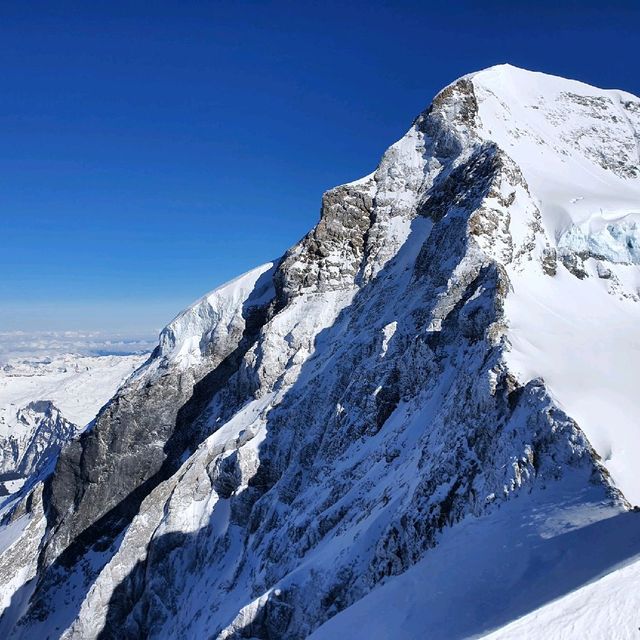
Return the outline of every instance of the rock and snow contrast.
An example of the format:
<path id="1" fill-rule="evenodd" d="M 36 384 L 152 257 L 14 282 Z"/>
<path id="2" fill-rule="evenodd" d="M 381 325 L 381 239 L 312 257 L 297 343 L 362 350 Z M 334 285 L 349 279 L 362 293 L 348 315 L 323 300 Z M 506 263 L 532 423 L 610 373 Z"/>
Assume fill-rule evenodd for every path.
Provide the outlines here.
<path id="1" fill-rule="evenodd" d="M 640 308 L 637 219 L 640 212 L 640 98 L 503 65 L 464 77 L 441 91 L 404 137 L 387 150 L 374 174 L 326 192 L 318 225 L 285 255 L 217 289 L 180 314 L 161 334 L 159 346 L 100 412 L 91 428 L 65 446 L 53 470 L 23 490 L 3 513 L 0 532 L 1 636 L 9 638 L 259 638 L 264 640 L 314 638 L 636 638 L 640 595 L 633 588 L 640 561 L 640 478 L 635 462 L 640 455 Z"/>
<path id="2" fill-rule="evenodd" d="M 54 460 L 63 445 L 81 432 L 129 375 L 142 365 L 148 356 L 140 355 L 114 356 L 81 356 L 69 354 L 52 358 L 11 360 L 0 368 L 0 495 L 10 494 Z"/>

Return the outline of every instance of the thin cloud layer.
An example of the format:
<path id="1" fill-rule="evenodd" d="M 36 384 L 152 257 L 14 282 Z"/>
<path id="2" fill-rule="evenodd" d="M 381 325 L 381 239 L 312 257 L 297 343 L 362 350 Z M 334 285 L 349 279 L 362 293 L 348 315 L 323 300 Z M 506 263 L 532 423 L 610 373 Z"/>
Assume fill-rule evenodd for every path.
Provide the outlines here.
<path id="1" fill-rule="evenodd" d="M 0 331 L 0 361 L 4 362 L 16 358 L 39 358 L 68 353 L 87 355 L 121 354 L 142 353 L 151 351 L 157 345 L 157 334 L 148 333 L 136 335 L 95 331 L 39 331 L 35 332 L 15 331 Z"/>

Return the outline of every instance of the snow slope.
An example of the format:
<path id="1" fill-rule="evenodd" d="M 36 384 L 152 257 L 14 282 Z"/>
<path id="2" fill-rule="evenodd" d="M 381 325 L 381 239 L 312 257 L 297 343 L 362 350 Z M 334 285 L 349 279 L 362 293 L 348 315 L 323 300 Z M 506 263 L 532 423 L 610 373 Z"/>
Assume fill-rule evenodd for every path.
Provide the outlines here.
<path id="1" fill-rule="evenodd" d="M 160 353 L 164 358 L 185 368 L 199 364 L 209 344 L 223 342 L 229 331 L 229 324 L 235 322 L 241 315 L 243 305 L 259 279 L 274 266 L 269 262 L 218 287 L 204 296 L 179 314 L 160 334 Z M 273 289 L 267 285 L 261 294 L 266 302 Z M 262 301 L 257 299 L 256 305 Z"/>
<path id="2" fill-rule="evenodd" d="M 14 494 L 25 482 L 30 475 L 34 475 L 56 458 L 62 446 L 81 432 L 129 375 L 148 358 L 144 355 L 112 356 L 81 356 L 69 354 L 41 360 L 11 360 L 0 369 L 0 494 Z"/>
<path id="3" fill-rule="evenodd" d="M 533 197 L 538 203 L 544 227 L 551 241 L 556 241 L 573 224 L 584 224 L 597 217 L 613 217 L 620 219 L 627 215 L 637 215 L 640 192 L 640 169 L 638 165 L 640 114 L 638 98 L 622 91 L 604 90 L 579 82 L 544 74 L 527 71 L 508 65 L 499 65 L 470 76 L 476 92 L 482 137 L 495 141 L 521 168 Z"/>
<path id="4" fill-rule="evenodd" d="M 149 358 L 146 354 L 138 355 L 80 356 L 69 354 L 40 361 L 10 360 L 0 370 L 0 435 L 7 435 L 6 427 L 2 427 L 2 413 L 9 414 L 16 408 L 20 408 L 35 400 L 51 400 L 70 421 L 82 427 L 86 426 L 95 416 L 99 408 L 107 402 L 126 378 Z"/>
<path id="5" fill-rule="evenodd" d="M 587 638 L 592 640 L 635 638 L 637 634 L 637 600 L 632 582 L 640 568 L 640 514 L 613 508 L 592 499 L 588 491 L 579 490 L 566 494 L 550 492 L 522 496 L 487 516 L 466 519 L 443 535 L 437 547 L 423 560 L 401 575 L 390 579 L 352 606 L 329 620 L 309 637 L 314 640 L 330 640 L 343 637 L 355 640 L 414 640 L 418 639 L 457 640 L 474 637 L 497 639 L 531 638 L 537 640 Z M 504 624 L 522 616 L 516 623 Z"/>
<path id="6" fill-rule="evenodd" d="M 510 640 L 516 638 L 526 640 L 537 640 L 541 638 L 554 638 L 554 640 L 572 640 L 577 637 L 587 640 L 601 640 L 605 638 L 615 638 L 615 640 L 636 640 L 639 629 L 637 600 L 633 595 L 640 579 L 640 558 L 636 557 L 605 576 L 552 602 L 506 626 L 484 636 L 485 640 Z"/>
<path id="7" fill-rule="evenodd" d="M 590 276 L 581 281 L 562 268 L 553 279 L 540 274 L 536 277 L 517 275 L 511 279 L 515 295 L 507 298 L 506 311 L 509 318 L 512 349 L 508 357 L 509 366 L 524 381 L 541 376 L 560 407 L 577 421 L 602 459 L 616 484 L 633 504 L 640 505 L 640 475 L 637 469 L 637 461 L 640 454 L 640 339 L 640 305 L 636 299 L 609 294 L 606 280 L 599 279 L 593 265 Z"/>
<path id="8" fill-rule="evenodd" d="M 640 305 L 638 301 L 640 282 L 636 247 L 640 247 L 640 235 L 636 226 L 640 204 L 640 103 L 636 97 L 621 91 L 606 91 L 577 82 L 502 65 L 470 76 L 476 90 L 482 137 L 497 142 L 521 168 L 531 195 L 539 209 L 548 247 L 574 253 L 585 260 L 582 280 L 561 267 L 553 279 L 532 265 L 508 267 L 513 293 L 505 300 L 512 347 L 506 361 L 522 382 L 541 377 L 560 406 L 579 423 L 626 497 L 634 504 L 640 504 L 640 475 L 636 470 L 636 460 L 640 459 L 640 348 Z"/>

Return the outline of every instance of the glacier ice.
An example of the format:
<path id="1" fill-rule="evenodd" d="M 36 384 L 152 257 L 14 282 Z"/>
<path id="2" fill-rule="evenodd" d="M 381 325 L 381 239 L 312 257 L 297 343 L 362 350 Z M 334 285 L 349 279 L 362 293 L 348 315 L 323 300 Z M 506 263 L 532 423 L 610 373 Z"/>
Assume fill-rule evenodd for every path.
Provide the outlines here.
<path id="1" fill-rule="evenodd" d="M 612 221 L 601 214 L 597 217 L 590 217 L 588 224 L 573 225 L 563 233 L 558 241 L 558 248 L 588 257 L 592 257 L 622 264 L 640 264 L 640 214 L 628 214 L 619 219 Z"/>

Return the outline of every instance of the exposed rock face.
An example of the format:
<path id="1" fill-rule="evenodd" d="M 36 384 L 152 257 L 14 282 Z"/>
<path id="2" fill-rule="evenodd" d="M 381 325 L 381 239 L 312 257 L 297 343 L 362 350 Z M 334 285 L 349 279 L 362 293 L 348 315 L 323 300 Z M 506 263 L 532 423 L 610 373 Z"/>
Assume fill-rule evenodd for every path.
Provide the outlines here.
<path id="1" fill-rule="evenodd" d="M 62 447 L 81 433 L 127 377 L 148 359 L 145 355 L 131 355 L 85 356 L 74 353 L 38 359 L 11 359 L 0 369 L 0 496 L 10 496 L 54 463 Z"/>
<path id="2" fill-rule="evenodd" d="M 315 228 L 304 238 L 302 242 L 286 255 L 284 260 L 276 275 L 281 305 L 285 305 L 293 296 L 303 291 L 324 292 L 342 288 L 346 282 L 354 282 L 361 269 L 365 254 L 367 238 L 373 222 L 373 205 L 371 192 L 347 185 L 328 192 L 323 196 L 321 220 Z M 373 180 L 369 179 L 366 184 L 373 185 Z"/>
<path id="3" fill-rule="evenodd" d="M 46 489 L 49 525 L 53 533 L 47 548 L 47 561 L 51 561 L 74 542 L 82 548 L 85 539 L 89 542 L 95 540 L 98 521 L 101 535 L 114 535 L 136 513 L 142 499 L 152 488 L 177 470 L 182 456 L 192 452 L 201 438 L 198 420 L 212 397 L 227 384 L 230 376 L 236 372 L 243 357 L 255 341 L 266 316 L 267 305 L 258 279 L 256 296 L 250 296 L 240 305 L 232 305 L 231 310 L 216 314 L 207 299 L 194 307 L 186 318 L 180 317 L 161 334 L 161 346 L 150 369 L 120 391 L 99 415 L 93 428 L 66 448 Z M 192 332 L 194 315 L 196 328 L 207 327 L 209 340 L 201 337 L 202 362 L 192 363 L 189 369 L 167 367 L 165 353 L 174 348 L 185 320 Z M 245 392 L 238 389 L 237 403 L 243 402 Z M 229 405 L 226 410 L 232 415 L 234 407 Z"/>
<path id="4" fill-rule="evenodd" d="M 14 608 L 7 608 L 13 637 L 116 638 L 303 638 L 391 576 L 404 572 L 436 547 L 441 533 L 464 518 L 489 513 L 523 492 L 535 494 L 551 487 L 576 487 L 621 510 L 628 506 L 579 424 L 556 405 L 542 379 L 517 379 L 508 365 L 511 337 L 506 305 L 523 274 L 544 280 L 556 275 L 556 238 L 550 230 L 551 219 L 530 184 L 526 162 L 515 160 L 490 117 L 495 104 L 513 140 L 530 135 L 525 123 L 515 131 L 493 70 L 461 79 L 441 92 L 404 137 L 386 152 L 375 174 L 326 193 L 320 223 L 277 263 L 260 268 L 213 292 L 180 315 L 164 332 L 153 358 L 100 413 L 93 429 L 65 450 L 44 491 L 46 522 L 30 604 L 13 625 Z M 611 121 L 609 103 L 593 99 L 592 93 L 555 94 L 545 112 L 578 156 L 623 181 L 636 181 L 628 121 Z M 590 141 L 563 126 L 567 109 L 577 109 L 597 129 Z M 596 144 L 603 136 L 600 125 L 614 128 L 626 152 L 615 161 Z M 501 81 L 524 72 L 501 67 Z M 44 530 L 42 514 L 31 517 Z"/>

